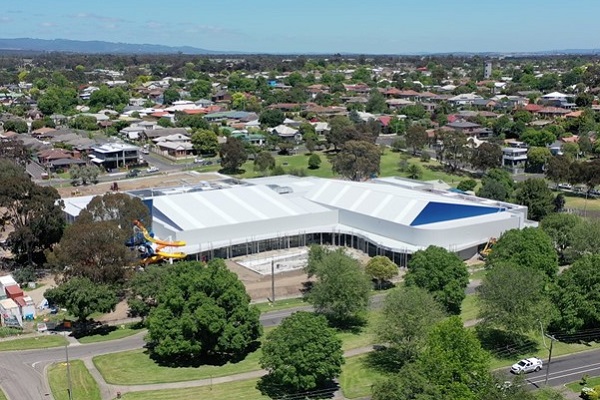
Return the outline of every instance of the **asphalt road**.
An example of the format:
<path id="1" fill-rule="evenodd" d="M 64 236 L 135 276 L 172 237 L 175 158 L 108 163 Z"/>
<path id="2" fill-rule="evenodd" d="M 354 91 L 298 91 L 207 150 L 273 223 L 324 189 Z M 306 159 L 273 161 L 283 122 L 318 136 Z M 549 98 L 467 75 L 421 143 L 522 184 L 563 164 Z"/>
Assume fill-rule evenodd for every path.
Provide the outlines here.
<path id="1" fill-rule="evenodd" d="M 548 376 L 548 385 L 553 386 L 559 386 L 571 382 L 580 380 L 583 375 L 596 376 L 600 375 L 600 350 L 595 350 L 564 357 L 554 358 L 550 365 L 550 370 Z M 526 380 L 529 384 L 537 388 L 544 386 L 546 374 L 548 371 L 547 359 L 546 359 L 542 370 L 536 373 L 527 374 Z"/>

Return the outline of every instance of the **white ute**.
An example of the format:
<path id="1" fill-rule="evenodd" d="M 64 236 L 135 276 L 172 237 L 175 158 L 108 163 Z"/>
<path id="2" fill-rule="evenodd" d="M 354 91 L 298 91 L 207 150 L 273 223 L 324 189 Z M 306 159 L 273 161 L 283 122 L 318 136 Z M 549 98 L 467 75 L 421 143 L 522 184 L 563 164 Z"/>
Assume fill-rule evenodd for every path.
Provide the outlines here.
<path id="1" fill-rule="evenodd" d="M 536 372 L 542 369 L 543 364 L 542 360 L 536 357 L 531 358 L 523 359 L 516 363 L 512 365 L 511 370 L 512 373 L 517 374 L 533 372 Z"/>

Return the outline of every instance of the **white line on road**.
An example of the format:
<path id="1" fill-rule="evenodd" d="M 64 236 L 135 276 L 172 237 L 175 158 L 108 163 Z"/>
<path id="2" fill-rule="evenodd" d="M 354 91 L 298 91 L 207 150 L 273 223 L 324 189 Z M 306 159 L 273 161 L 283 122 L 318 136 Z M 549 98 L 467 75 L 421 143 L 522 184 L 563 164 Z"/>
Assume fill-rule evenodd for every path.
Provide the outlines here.
<path id="1" fill-rule="evenodd" d="M 550 376 L 548 380 L 554 380 L 563 378 L 568 377 L 574 375 L 580 375 L 580 374 L 598 370 L 600 370 L 600 366 L 595 367 L 587 369 L 583 369 L 579 371 L 573 372 L 566 374 L 551 377 Z M 527 381 L 531 384 L 536 384 L 540 383 L 545 382 L 545 378 L 542 378 L 544 379 L 533 381 Z"/>

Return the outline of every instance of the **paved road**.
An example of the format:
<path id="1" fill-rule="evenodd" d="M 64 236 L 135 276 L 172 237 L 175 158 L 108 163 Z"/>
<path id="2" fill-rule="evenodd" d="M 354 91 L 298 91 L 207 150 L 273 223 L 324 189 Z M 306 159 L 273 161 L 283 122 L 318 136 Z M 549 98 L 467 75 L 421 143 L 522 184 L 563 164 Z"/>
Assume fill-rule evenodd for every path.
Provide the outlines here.
<path id="1" fill-rule="evenodd" d="M 0 358 L 0 385 L 10 400 L 53 399 L 44 379 L 44 370 L 48 365 L 65 360 L 65 347 L 51 349 L 8 352 L 2 352 Z M 77 359 L 115 352 L 137 349 L 144 345 L 143 334 L 138 334 L 124 339 L 85 345 L 70 345 L 68 349 L 69 357 L 73 359 Z"/>
<path id="2" fill-rule="evenodd" d="M 596 376 L 600 375 L 600 350 L 595 350 L 570 356 L 556 358 L 552 360 L 550 367 L 550 371 L 548 375 L 548 385 L 553 386 L 560 386 L 567 383 L 580 380 L 583 375 Z M 544 367 L 541 371 L 527 375 L 526 381 L 531 385 L 535 387 L 542 387 L 545 382 L 545 378 L 548 371 L 548 366 L 546 362 Z"/>

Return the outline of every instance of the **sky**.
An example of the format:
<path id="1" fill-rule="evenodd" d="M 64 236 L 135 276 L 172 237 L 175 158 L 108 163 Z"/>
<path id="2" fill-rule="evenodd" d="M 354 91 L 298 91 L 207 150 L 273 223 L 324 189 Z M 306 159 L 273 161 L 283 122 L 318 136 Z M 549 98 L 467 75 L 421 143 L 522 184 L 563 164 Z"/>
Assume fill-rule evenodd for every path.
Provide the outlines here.
<path id="1" fill-rule="evenodd" d="M 21 38 L 95 40 L 116 42 L 158 44 L 173 46 L 191 46 L 210 50 L 267 53 L 329 53 L 398 54 L 440 52 L 520 52 L 548 50 L 600 48 L 600 24 L 596 21 L 600 11 L 600 0 L 561 1 L 557 0 L 504 0 L 500 1 L 478 0 L 373 0 L 369 1 L 347 0 L 170 0 L 112 0 L 92 1 L 70 0 L 22 0 L 6 2 L 0 12 L 0 38 Z"/>

